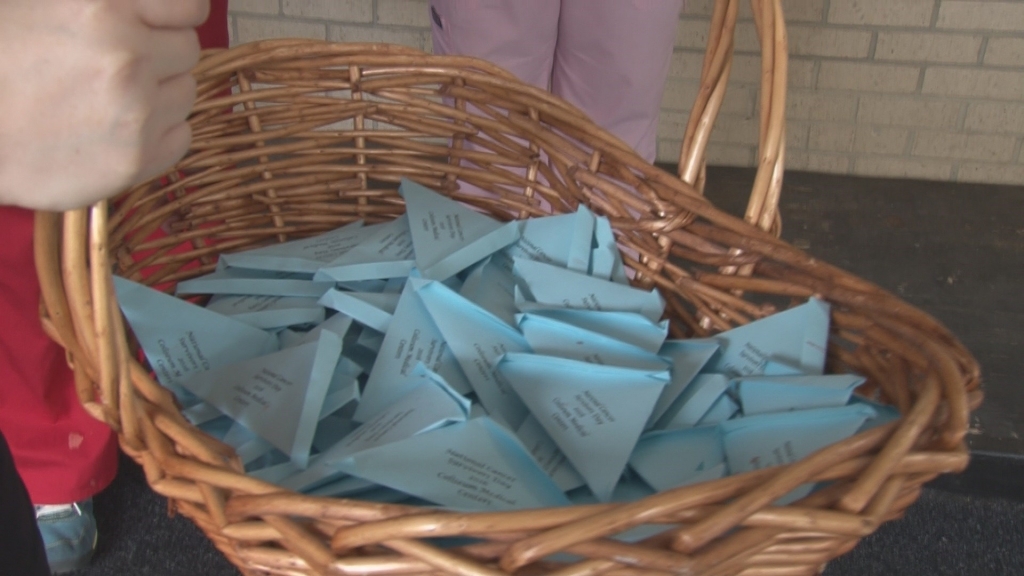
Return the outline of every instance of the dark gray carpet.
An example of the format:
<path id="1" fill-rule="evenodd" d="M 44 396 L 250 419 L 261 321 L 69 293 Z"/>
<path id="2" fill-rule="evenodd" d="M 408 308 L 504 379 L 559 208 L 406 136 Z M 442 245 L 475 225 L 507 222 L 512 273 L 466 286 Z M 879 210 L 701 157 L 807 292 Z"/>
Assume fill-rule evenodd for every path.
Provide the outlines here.
<path id="1" fill-rule="evenodd" d="M 909 510 L 904 519 L 887 523 L 848 554 L 832 562 L 823 576 L 1018 576 L 1024 574 L 1024 503 L 1010 500 L 977 497 L 927 488 L 922 496 Z M 237 572 L 212 545 L 202 532 L 184 517 L 168 518 L 166 500 L 149 490 L 139 467 L 123 458 L 121 470 L 114 484 L 95 499 L 100 535 L 99 546 L 92 567 L 73 576 L 238 576 Z"/>

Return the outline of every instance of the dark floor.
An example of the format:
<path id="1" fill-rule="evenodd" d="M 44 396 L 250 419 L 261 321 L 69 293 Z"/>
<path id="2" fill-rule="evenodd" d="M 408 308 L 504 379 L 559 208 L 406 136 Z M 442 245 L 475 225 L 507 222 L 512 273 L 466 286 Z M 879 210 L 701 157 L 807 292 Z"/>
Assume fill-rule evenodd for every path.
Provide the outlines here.
<path id="1" fill-rule="evenodd" d="M 850 553 L 830 563 L 824 576 L 1018 576 L 1024 573 L 1024 384 L 1015 357 L 1024 333 L 1024 300 L 1017 296 L 1024 273 L 1024 222 L 1020 217 L 1024 186 L 989 186 L 855 178 L 797 173 L 787 174 L 781 209 L 784 219 L 784 238 L 814 255 L 889 289 L 944 322 L 976 355 L 984 372 L 986 401 L 974 416 L 970 444 L 975 457 L 966 474 L 938 479 L 908 511 L 905 518 L 885 524 Z M 166 503 L 148 489 L 138 468 L 126 459 L 114 484 L 95 500 L 101 537 L 94 565 L 76 576 L 222 576 L 237 574 L 197 528 L 184 518 L 168 518 Z M 754 172 L 744 169 L 709 169 L 708 196 L 726 211 L 741 214 Z"/>

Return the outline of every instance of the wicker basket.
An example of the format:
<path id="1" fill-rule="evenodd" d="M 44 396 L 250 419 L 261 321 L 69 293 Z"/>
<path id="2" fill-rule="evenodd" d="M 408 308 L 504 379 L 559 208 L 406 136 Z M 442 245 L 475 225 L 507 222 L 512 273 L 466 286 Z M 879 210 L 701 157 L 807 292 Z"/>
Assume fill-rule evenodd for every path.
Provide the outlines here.
<path id="1" fill-rule="evenodd" d="M 328 574 L 789 575 L 812 574 L 915 501 L 923 483 L 942 473 L 962 470 L 969 458 L 963 442 L 970 409 L 980 401 L 978 365 L 960 343 L 937 321 L 879 288 L 809 256 L 762 230 L 778 229 L 775 208 L 781 183 L 786 46 L 779 1 L 755 2 L 755 15 L 765 49 L 760 166 L 746 222 L 719 212 L 701 196 L 704 147 L 728 78 L 737 1 L 718 2 L 699 96 L 680 162 L 682 180 L 651 166 L 572 107 L 488 64 L 468 58 L 431 56 L 395 46 L 334 44 L 295 40 L 263 42 L 208 54 L 196 70 L 201 94 L 192 119 L 195 139 L 191 153 L 171 174 L 86 210 L 37 216 L 37 263 L 44 291 L 43 324 L 67 350 L 84 407 L 117 430 L 123 450 L 141 464 L 151 487 L 202 528 L 220 550 L 246 574 Z M 319 233 L 354 220 L 383 221 L 404 213 L 395 185 L 406 176 L 505 220 L 570 211 L 581 203 L 610 218 L 636 284 L 662 290 L 675 337 L 704 336 L 759 318 L 815 295 L 833 304 L 829 371 L 854 371 L 868 377 L 867 388 L 899 408 L 904 418 L 825 448 L 800 462 L 664 492 L 632 503 L 497 513 L 446 513 L 399 505 L 302 496 L 246 476 L 234 452 L 191 426 L 142 364 L 113 298 L 110 271 L 163 288 L 213 269 L 218 254 Z M 614 540 L 613 535 L 650 522 L 671 526 L 663 533 L 633 545 Z M 810 480 L 831 481 L 826 487 L 787 507 L 770 503 Z M 475 543 L 453 548 L 440 548 L 431 538 L 464 535 Z M 548 558 L 557 551 L 575 555 L 580 560 L 557 563 Z"/>

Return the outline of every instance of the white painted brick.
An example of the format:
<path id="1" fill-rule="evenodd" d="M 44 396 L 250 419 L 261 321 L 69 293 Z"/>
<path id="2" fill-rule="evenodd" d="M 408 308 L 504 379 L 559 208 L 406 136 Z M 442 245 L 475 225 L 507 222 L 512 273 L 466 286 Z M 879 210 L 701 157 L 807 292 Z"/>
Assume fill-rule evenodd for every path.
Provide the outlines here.
<path id="1" fill-rule="evenodd" d="M 783 9 L 784 17 L 787 22 L 821 22 L 824 17 L 824 0 L 786 0 L 783 4 Z M 741 3 L 741 5 L 745 5 L 749 3 Z"/>
<path id="2" fill-rule="evenodd" d="M 280 14 L 280 4 L 279 0 L 229 0 L 229 10 L 234 13 Z"/>
<path id="3" fill-rule="evenodd" d="M 756 145 L 759 140 L 759 120 L 752 118 L 737 117 L 722 114 L 718 117 L 711 133 L 710 142 L 734 144 L 741 144 Z"/>
<path id="4" fill-rule="evenodd" d="M 984 61 L 985 65 L 1024 67 L 1024 38 L 990 38 L 988 42 L 985 54 Z M 1024 23 L 1020 27 L 1024 30 Z"/>
<path id="5" fill-rule="evenodd" d="M 895 32 L 879 31 L 874 59 L 879 60 L 904 61 L 922 61 L 934 63 L 973 63 L 977 62 L 983 37 L 976 35 L 964 35 L 937 33 L 907 32 Z"/>
<path id="6" fill-rule="evenodd" d="M 868 56 L 873 32 L 865 30 L 841 29 L 807 25 L 801 26 L 789 26 L 788 35 L 790 53 L 794 55 L 800 55 L 851 58 L 864 58 Z"/>
<path id="7" fill-rule="evenodd" d="M 1024 166 L 1018 165 L 1009 165 L 978 163 L 967 162 L 961 164 L 958 171 L 957 180 L 965 182 L 1002 183 L 1020 186 L 1024 184 Z"/>
<path id="8" fill-rule="evenodd" d="M 832 173 L 844 174 L 849 172 L 850 162 L 849 156 L 809 151 L 787 151 L 785 162 L 787 169 L 791 170 Z"/>
<path id="9" fill-rule="evenodd" d="M 940 7 L 936 27 L 963 30 L 1020 30 L 1024 21 L 1024 2 L 1016 1 L 994 2 L 961 1 L 943 0 Z"/>
<path id="10" fill-rule="evenodd" d="M 701 17 L 684 17 L 680 21 L 677 31 L 675 44 L 677 48 L 705 51 L 707 47 L 707 41 L 710 25 L 710 19 Z M 760 44 L 754 23 L 749 21 L 739 21 L 734 32 L 734 51 L 742 53 L 760 52 Z"/>
<path id="11" fill-rule="evenodd" d="M 700 78 L 704 55 L 700 52 L 692 51 L 675 51 L 671 56 L 668 78 L 695 79 Z"/>
<path id="12" fill-rule="evenodd" d="M 787 119 L 792 120 L 797 119 L 834 122 L 841 121 L 848 121 L 852 123 L 856 116 L 858 98 L 852 95 L 802 90 L 790 90 L 787 96 Z"/>
<path id="13" fill-rule="evenodd" d="M 282 19 L 260 18 L 237 16 L 236 21 L 238 43 L 244 43 L 272 38 L 301 38 L 326 39 L 326 26 L 322 24 L 293 21 Z"/>
<path id="14" fill-rule="evenodd" d="M 858 153 L 873 154 L 882 154 L 901 155 L 906 147 L 909 136 L 909 131 L 903 128 L 897 128 L 884 126 L 858 125 L 854 140 L 854 151 Z"/>
<path id="15" fill-rule="evenodd" d="M 742 21 L 737 23 L 735 32 L 734 43 L 734 51 L 742 53 L 747 53 L 760 52 L 760 41 L 754 23 Z"/>
<path id="16" fill-rule="evenodd" d="M 926 70 L 922 91 L 926 94 L 935 94 L 964 97 L 1018 100 L 1024 95 L 1024 70 L 1001 70 L 943 67 L 931 67 Z"/>
<path id="17" fill-rule="evenodd" d="M 731 144 L 709 143 L 705 152 L 708 163 L 712 165 L 727 166 L 739 166 L 744 167 L 753 165 L 755 156 L 754 146 Z M 675 139 L 659 139 L 658 144 L 657 160 L 661 162 L 678 163 L 681 149 L 681 140 Z"/>
<path id="18" fill-rule="evenodd" d="M 844 90 L 854 90 L 872 92 L 912 92 L 916 90 L 920 72 L 918 67 L 911 66 L 836 61 L 822 61 L 820 68 L 817 88 Z"/>
<path id="19" fill-rule="evenodd" d="M 685 0 L 682 14 L 684 17 L 688 15 L 705 16 L 712 16 L 715 0 Z"/>
<path id="20" fill-rule="evenodd" d="M 964 126 L 967 131 L 1002 133 L 1024 133 L 1024 104 L 1007 102 L 978 102 L 969 104 Z"/>
<path id="21" fill-rule="evenodd" d="M 947 180 L 951 177 L 951 161 L 899 157 L 877 156 L 860 156 L 855 159 L 853 173 L 861 175 L 871 176 L 905 178 L 915 178 L 931 180 Z"/>
<path id="22" fill-rule="evenodd" d="M 816 123 L 809 127 L 808 150 L 815 150 L 837 152 L 847 152 L 852 151 L 856 132 L 856 126 L 851 124 Z"/>
<path id="23" fill-rule="evenodd" d="M 339 42 L 354 42 L 383 43 L 396 44 L 413 47 L 425 51 L 430 51 L 431 35 L 429 31 L 420 31 L 408 29 L 398 29 L 374 26 L 338 25 L 331 25 L 329 31 L 328 40 Z"/>
<path id="24" fill-rule="evenodd" d="M 678 48 L 694 50 L 704 50 L 707 46 L 710 20 L 705 18 L 684 18 L 679 20 L 675 45 Z"/>
<path id="25" fill-rule="evenodd" d="M 311 19 L 322 19 L 334 22 L 361 22 L 370 23 L 373 19 L 373 3 L 366 0 L 282 0 L 282 7 L 285 15 Z"/>
<path id="26" fill-rule="evenodd" d="M 824 0 L 786 0 L 783 4 L 784 17 L 787 22 L 808 21 L 814 21 L 819 22 L 823 19 L 824 9 Z M 740 2 L 738 15 L 740 20 L 752 20 L 753 18 L 750 2 Z M 707 8 L 701 6 L 701 10 L 708 10 L 708 15 L 713 2 L 711 2 Z"/>
<path id="27" fill-rule="evenodd" d="M 699 88 L 699 82 L 692 80 L 667 80 L 663 96 L 661 109 L 668 110 L 689 111 L 694 104 Z M 752 112 L 753 98 L 749 87 L 738 85 L 731 85 L 727 90 L 719 113 L 744 116 L 750 116 Z"/>
<path id="28" fill-rule="evenodd" d="M 930 26 L 935 0 L 839 0 L 830 3 L 828 18 L 829 23 L 887 26 L 910 26 L 925 27 Z"/>
<path id="29" fill-rule="evenodd" d="M 969 159 L 993 162 L 1008 162 L 1013 159 L 1017 137 L 982 134 L 971 134 L 925 131 L 919 131 L 916 136 L 913 152 L 915 156 L 938 157 L 956 159 Z"/>
<path id="30" fill-rule="evenodd" d="M 657 146 L 656 161 L 661 162 L 678 163 L 681 151 L 682 140 L 662 139 L 658 139 Z"/>
<path id="31" fill-rule="evenodd" d="M 862 95 L 859 102 L 858 115 L 858 122 L 874 124 L 931 127 L 935 128 L 944 127 L 951 128 L 955 126 L 960 112 L 961 103 L 945 99 L 925 99 L 920 97 L 898 96 Z"/>
<path id="32" fill-rule="evenodd" d="M 790 89 L 795 88 L 810 88 L 814 86 L 816 77 L 815 70 L 815 60 L 807 58 L 790 58 L 788 65 L 788 85 Z"/>
<path id="33" fill-rule="evenodd" d="M 754 147 L 735 144 L 713 143 L 709 143 L 706 151 L 707 163 L 711 165 L 722 166 L 732 166 L 747 167 L 753 165 L 756 157 L 756 151 Z"/>
<path id="34" fill-rule="evenodd" d="M 786 147 L 787 151 L 796 150 L 805 150 L 808 145 L 808 134 L 810 125 L 807 123 L 787 121 L 785 127 Z"/>
<path id="35" fill-rule="evenodd" d="M 733 82 L 760 84 L 762 76 L 762 58 L 760 54 L 734 54 L 730 80 Z"/>
<path id="36" fill-rule="evenodd" d="M 377 22 L 383 24 L 409 26 L 424 28 L 431 28 L 431 21 L 427 0 L 377 0 Z"/>

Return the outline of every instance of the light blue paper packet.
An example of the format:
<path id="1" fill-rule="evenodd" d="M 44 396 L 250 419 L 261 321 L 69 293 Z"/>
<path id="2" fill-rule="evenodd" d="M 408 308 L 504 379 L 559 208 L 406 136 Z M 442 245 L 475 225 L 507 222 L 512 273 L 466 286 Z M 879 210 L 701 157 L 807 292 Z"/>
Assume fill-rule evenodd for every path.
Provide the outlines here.
<path id="1" fill-rule="evenodd" d="M 530 411 L 559 447 L 598 498 L 604 501 L 609 499 L 659 395 L 669 379 L 668 371 L 651 371 L 596 365 L 572 360 L 528 354 L 510 354 L 503 355 L 497 370 L 506 377 Z"/>
<path id="2" fill-rule="evenodd" d="M 415 278 L 410 281 L 463 371 L 480 401 L 489 414 L 514 430 L 521 425 L 527 414 L 526 407 L 512 388 L 496 370 L 496 364 L 502 355 L 509 352 L 525 352 L 531 350 L 522 334 L 485 310 L 440 283 Z"/>
<path id="3" fill-rule="evenodd" d="M 469 413 L 469 401 L 450 388 L 440 376 L 428 370 L 421 364 L 417 365 L 406 380 L 409 391 L 374 417 L 359 426 L 346 436 L 322 453 L 315 463 L 305 470 L 280 481 L 282 486 L 301 491 L 309 490 L 347 474 L 341 463 L 346 459 L 359 452 L 403 440 L 436 428 L 465 420 Z"/>
<path id="4" fill-rule="evenodd" d="M 555 483 L 541 468 L 514 434 L 488 417 L 480 417 L 420 434 L 407 439 L 357 453 L 343 462 L 345 472 L 449 508 L 468 511 L 485 511 L 516 510 L 568 505 L 569 501 Z"/>
<path id="5" fill-rule="evenodd" d="M 462 271 L 477 262 L 517 241 L 520 236 L 521 223 L 517 221 L 502 223 L 409 180 L 403 178 L 398 191 L 406 201 L 407 213 L 414 246 L 416 266 L 425 279 L 444 280 Z"/>
<path id="6" fill-rule="evenodd" d="M 314 280 L 337 282 L 341 281 L 348 282 L 407 277 L 415 265 L 413 247 L 407 215 L 403 215 L 393 221 L 364 227 L 362 231 L 364 235 L 358 244 L 317 271 L 314 276 Z"/>
<path id="7" fill-rule="evenodd" d="M 499 252 L 474 265 L 468 272 L 462 285 L 458 291 L 460 295 L 484 309 L 510 326 L 515 326 L 515 316 L 518 312 L 515 300 L 515 282 L 511 272 L 512 260 L 506 254 Z"/>
<path id="8" fill-rule="evenodd" d="M 708 339 L 691 339 L 665 341 L 658 354 L 671 362 L 671 379 L 656 404 L 647 425 L 648 428 L 653 427 L 672 406 L 675 401 L 689 385 L 718 349 L 718 345 L 716 341 Z"/>
<path id="9" fill-rule="evenodd" d="M 703 370 L 709 373 L 723 373 L 730 377 L 744 376 L 759 373 L 765 360 L 770 358 L 793 366 L 808 374 L 823 374 L 829 328 L 829 304 L 819 299 L 811 298 L 804 304 L 716 335 L 716 339 L 722 347 Z"/>
<path id="10" fill-rule="evenodd" d="M 647 291 L 590 276 L 555 266 L 524 259 L 516 259 L 514 265 L 517 289 L 526 301 L 549 305 L 559 305 L 564 307 L 594 310 L 609 310 L 640 313 L 653 322 L 657 322 L 664 312 L 665 302 L 657 290 Z"/>
<path id="11" fill-rule="evenodd" d="M 586 273 L 589 264 L 591 243 L 595 224 L 593 215 L 585 206 L 581 205 L 575 213 L 532 218 L 523 220 L 522 234 L 519 240 L 504 250 L 504 254 L 512 258 L 524 258 Z"/>
<path id="12" fill-rule="evenodd" d="M 536 418 L 530 414 L 516 432 L 519 439 L 542 468 L 546 472 L 564 493 L 586 485 L 585 481 L 575 469 L 555 442 L 547 433 Z"/>
<path id="13" fill-rule="evenodd" d="M 180 282 L 176 287 L 176 295 L 208 294 L 216 295 L 281 296 L 293 297 L 318 298 L 326 291 L 334 286 L 333 282 L 320 282 L 311 280 L 308 275 L 293 273 L 249 270 L 245 269 L 226 268 L 217 270 L 209 274 Z"/>
<path id="14" fill-rule="evenodd" d="M 466 394 L 473 390 L 471 386 L 440 331 L 422 301 L 413 284 L 409 281 L 403 291 L 380 349 L 369 373 L 361 401 L 355 415 L 357 421 L 366 421 L 410 389 L 401 385 L 417 362 L 422 362 L 429 370 L 438 374 L 460 394 Z"/>
<path id="15" fill-rule="evenodd" d="M 526 313 L 517 316 L 517 325 L 533 353 L 542 355 L 559 357 L 597 364 L 655 371 L 667 370 L 670 366 L 669 361 L 660 356 L 610 336 L 590 331 L 540 315 Z"/>
<path id="16" fill-rule="evenodd" d="M 714 402 L 708 410 L 697 422 L 695 426 L 700 427 L 714 425 L 724 422 L 733 418 L 739 414 L 740 410 L 739 404 L 734 401 L 728 393 L 724 393 Z"/>
<path id="17" fill-rule="evenodd" d="M 663 351 L 663 346 L 666 342 L 669 324 L 667 319 L 656 323 L 639 313 L 601 310 L 591 310 L 539 304 L 528 302 L 519 302 L 519 308 L 522 312 L 537 316 L 542 316 L 620 340 L 648 351 L 667 356 Z"/>
<path id="18" fill-rule="evenodd" d="M 273 271 L 294 272 L 308 274 L 313 274 L 324 265 L 334 260 L 358 244 L 361 240 L 360 229 L 363 225 L 363 221 L 357 221 L 339 228 L 316 236 L 267 246 L 256 249 L 222 254 L 218 261 L 228 267 Z"/>
<path id="19" fill-rule="evenodd" d="M 695 427 L 702 418 L 725 393 L 729 386 L 729 380 L 722 374 L 699 374 L 690 382 L 665 411 L 661 418 L 656 423 L 654 428 L 666 430 Z"/>
<path id="20" fill-rule="evenodd" d="M 245 323 L 179 299 L 126 279 L 115 276 L 113 280 L 121 310 L 130 325 L 159 381 L 178 393 L 182 392 L 179 385 L 194 374 L 270 353 L 278 349 L 278 342 L 275 336 Z"/>
<path id="21" fill-rule="evenodd" d="M 736 379 L 735 386 L 744 416 L 783 411 L 847 405 L 854 389 L 864 383 L 865 379 L 860 376 L 849 374 L 832 374 L 808 376 L 749 376 Z"/>
<path id="22" fill-rule="evenodd" d="M 874 409 L 865 404 L 853 404 L 846 406 L 767 414 L 732 419 L 719 425 L 722 431 L 727 464 L 731 473 L 736 474 L 796 462 L 823 448 L 845 439 L 856 433 L 866 421 L 876 416 Z M 805 496 L 813 489 L 813 485 L 807 484 L 793 491 L 779 502 L 790 502 Z"/>
<path id="23" fill-rule="evenodd" d="M 629 466 L 651 486 L 659 491 L 721 478 L 727 474 L 727 470 L 721 432 L 717 426 L 650 432 L 641 437 L 629 460 Z"/>
<path id="24" fill-rule="evenodd" d="M 274 296 L 222 295 L 212 297 L 206 308 L 264 330 L 279 330 L 287 327 L 321 323 L 325 320 L 326 310 L 318 303 L 317 298 Z"/>
<path id="25" fill-rule="evenodd" d="M 306 466 L 316 425 L 342 349 L 341 339 L 329 331 L 322 331 L 317 341 L 196 374 L 182 384 L 185 388 L 238 421 L 285 453 L 300 467 Z"/>
<path id="26" fill-rule="evenodd" d="M 331 289 L 319 299 L 319 304 L 350 316 L 356 321 L 381 333 L 386 333 L 401 294 L 394 293 L 352 292 Z"/>
<path id="27" fill-rule="evenodd" d="M 332 332 L 344 341 L 345 338 L 352 326 L 353 318 L 343 314 L 334 314 L 310 330 L 305 332 L 286 329 L 277 334 L 281 350 L 282 349 L 307 343 L 318 340 L 320 332 L 327 330 Z"/>
<path id="28" fill-rule="evenodd" d="M 629 282 L 612 227 L 608 219 L 604 217 L 598 217 L 595 222 L 594 237 L 594 246 L 592 250 L 589 275 L 628 286 Z"/>

